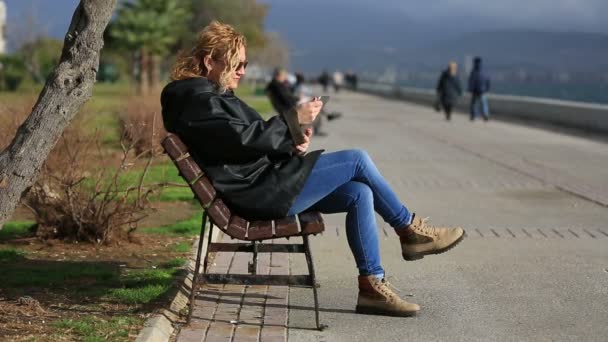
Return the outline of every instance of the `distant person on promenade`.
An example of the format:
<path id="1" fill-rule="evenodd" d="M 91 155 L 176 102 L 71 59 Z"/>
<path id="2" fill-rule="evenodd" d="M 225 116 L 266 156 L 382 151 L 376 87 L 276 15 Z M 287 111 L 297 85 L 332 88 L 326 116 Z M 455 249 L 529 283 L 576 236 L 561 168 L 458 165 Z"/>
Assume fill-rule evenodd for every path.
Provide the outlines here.
<path id="1" fill-rule="evenodd" d="M 481 111 L 484 120 L 488 121 L 490 113 L 486 94 L 490 89 L 490 80 L 486 73 L 483 70 L 481 57 L 475 57 L 473 69 L 470 74 L 468 82 L 468 90 L 471 94 L 470 115 L 470 120 L 473 121 L 478 117 Z"/>
<path id="2" fill-rule="evenodd" d="M 304 78 L 302 74 L 296 74 L 293 89 L 288 81 L 288 74 L 286 70 L 282 68 L 277 68 L 273 73 L 273 78 L 266 87 L 265 92 L 269 99 L 274 109 L 278 114 L 283 115 L 293 108 L 302 103 L 312 101 L 313 99 L 312 93 L 308 87 L 304 84 Z M 327 134 L 321 130 L 322 124 L 323 116 L 330 120 L 337 118 L 333 115 L 330 117 L 322 111 L 315 119 L 312 124 L 312 133 L 317 136 L 326 136 Z"/>
<path id="3" fill-rule="evenodd" d="M 327 93 L 330 82 L 330 78 L 329 74 L 325 69 L 320 76 L 319 78 L 319 82 L 322 86 L 324 94 L 325 93 Z"/>
<path id="4" fill-rule="evenodd" d="M 457 64 L 454 62 L 450 62 L 447 69 L 442 72 L 437 84 L 436 91 L 438 100 L 445 113 L 446 120 L 450 120 L 453 107 L 456 103 L 462 94 L 461 84 L 457 74 Z"/>
<path id="5" fill-rule="evenodd" d="M 344 75 L 341 71 L 337 70 L 333 73 L 333 84 L 335 92 L 338 93 L 343 86 L 344 84 Z"/>
<path id="6" fill-rule="evenodd" d="M 351 71 L 348 71 L 345 76 L 346 83 L 350 86 L 352 90 L 357 90 L 358 77 L 356 73 Z"/>
<path id="7" fill-rule="evenodd" d="M 299 98 L 292 93 L 287 78 L 287 71 L 282 68 L 276 68 L 273 73 L 272 79 L 266 87 L 265 92 L 269 99 L 273 107 L 278 114 L 282 115 L 288 111 L 293 107 L 297 105 Z"/>

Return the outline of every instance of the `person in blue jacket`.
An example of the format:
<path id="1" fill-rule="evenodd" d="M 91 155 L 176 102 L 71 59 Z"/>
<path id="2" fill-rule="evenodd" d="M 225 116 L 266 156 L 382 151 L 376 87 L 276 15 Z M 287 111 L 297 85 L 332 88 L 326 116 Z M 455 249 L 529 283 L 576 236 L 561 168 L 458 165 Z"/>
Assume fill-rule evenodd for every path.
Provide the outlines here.
<path id="1" fill-rule="evenodd" d="M 486 94 L 490 89 L 490 79 L 484 71 L 482 65 L 482 57 L 475 57 L 473 70 L 471 71 L 468 82 L 468 90 L 471 94 L 470 115 L 470 120 L 473 121 L 479 116 L 480 112 L 486 122 L 489 118 L 490 112 Z"/>

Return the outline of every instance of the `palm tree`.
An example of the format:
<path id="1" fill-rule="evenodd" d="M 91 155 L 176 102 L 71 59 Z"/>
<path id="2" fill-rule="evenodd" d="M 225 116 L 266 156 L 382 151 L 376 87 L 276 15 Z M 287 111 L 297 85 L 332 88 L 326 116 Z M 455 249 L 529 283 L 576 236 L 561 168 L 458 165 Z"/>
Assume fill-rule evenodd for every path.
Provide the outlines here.
<path id="1" fill-rule="evenodd" d="M 157 89 L 160 83 L 160 61 L 162 57 L 167 55 L 170 49 L 176 42 L 181 31 L 191 16 L 179 0 L 137 0 L 122 2 L 116 18 L 111 24 L 110 35 L 115 42 L 124 49 L 134 53 L 135 65 L 137 72 L 138 90 L 140 94 L 147 94 L 150 87 Z"/>

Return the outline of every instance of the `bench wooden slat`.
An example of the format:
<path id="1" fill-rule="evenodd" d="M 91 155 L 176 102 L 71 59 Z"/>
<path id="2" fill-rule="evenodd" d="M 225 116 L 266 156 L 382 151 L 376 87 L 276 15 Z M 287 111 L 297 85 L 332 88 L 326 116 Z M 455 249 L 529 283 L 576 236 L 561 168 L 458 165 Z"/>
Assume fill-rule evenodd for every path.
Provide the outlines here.
<path id="1" fill-rule="evenodd" d="M 306 212 L 298 215 L 300 222 L 301 230 L 303 234 L 316 234 L 320 233 L 324 231 L 324 225 L 322 215 L 318 212 Z"/>
<path id="2" fill-rule="evenodd" d="M 190 184 L 194 181 L 202 176 L 203 172 L 201 169 L 192 157 L 188 157 L 181 160 L 175 162 L 183 178 Z"/>
<path id="3" fill-rule="evenodd" d="M 230 210 L 228 208 L 220 198 L 216 198 L 211 206 L 207 210 L 213 221 L 220 229 L 225 230 L 225 228 L 228 224 L 231 216 Z"/>
<path id="4" fill-rule="evenodd" d="M 216 196 L 216 192 L 210 181 L 204 176 L 190 186 L 192 190 L 203 207 L 206 207 L 210 205 Z"/>
<path id="5" fill-rule="evenodd" d="M 254 221 L 250 223 L 248 230 L 247 239 L 251 241 L 261 240 L 266 239 L 273 238 L 272 225 L 272 221 Z"/>
<path id="6" fill-rule="evenodd" d="M 275 220 L 275 237 L 285 237 L 297 235 L 299 234 L 299 230 L 296 218 L 295 216 L 291 216 L 281 219 Z"/>
<path id="7" fill-rule="evenodd" d="M 248 221 L 234 214 L 229 221 L 228 227 L 226 229 L 226 233 L 230 236 L 242 240 L 246 240 L 247 231 L 248 225 Z"/>
<path id="8" fill-rule="evenodd" d="M 173 134 L 169 134 L 161 143 L 163 147 L 170 157 L 174 160 L 176 160 L 187 152 L 188 150 L 184 143 L 182 142 L 180 138 Z"/>

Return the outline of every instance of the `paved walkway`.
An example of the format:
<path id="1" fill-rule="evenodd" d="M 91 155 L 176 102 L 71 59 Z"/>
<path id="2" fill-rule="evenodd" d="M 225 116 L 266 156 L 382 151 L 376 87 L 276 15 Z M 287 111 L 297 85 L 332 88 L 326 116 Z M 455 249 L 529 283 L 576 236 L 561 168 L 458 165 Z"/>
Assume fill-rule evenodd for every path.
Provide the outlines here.
<path id="1" fill-rule="evenodd" d="M 289 288 L 285 286 L 252 286 L 230 285 L 206 285 L 196 298 L 195 307 L 190 325 L 181 329 L 177 342 L 207 341 L 286 341 L 287 335 L 288 301 Z M 218 273 L 247 274 L 248 264 L 251 254 L 239 253 L 218 253 L 210 267 L 210 273 Z M 285 275 L 289 274 L 289 258 L 284 258 L 285 254 L 259 253 L 257 274 Z M 231 242 L 229 238 L 224 235 L 221 242 Z M 282 239 L 276 239 L 276 243 L 287 243 Z"/>
<path id="2" fill-rule="evenodd" d="M 496 121 L 471 123 L 465 115 L 456 115 L 450 123 L 428 108 L 360 94 L 342 93 L 331 98 L 330 108 L 345 113 L 343 118 L 326 126 L 330 136 L 314 140 L 312 147 L 331 151 L 348 148 L 362 148 L 368 151 L 382 172 L 408 207 L 438 225 L 459 225 L 467 229 L 468 237 L 459 247 L 444 255 L 427 257 L 417 262 L 401 261 L 399 245 L 390 228 L 378 217 L 383 261 L 389 278 L 409 300 L 423 306 L 417 318 L 397 318 L 354 314 L 357 291 L 355 266 L 346 242 L 342 215 L 325 215 L 328 232 L 311 239 L 320 287 L 321 321 L 330 327 L 322 332 L 314 331 L 313 301 L 309 289 L 279 287 L 210 289 L 199 299 L 197 322 L 182 331 L 179 341 L 196 341 L 207 340 L 355 341 L 452 340 L 570 340 L 604 341 L 608 333 L 608 148 L 604 143 Z M 306 264 L 295 257 L 289 264 L 284 258 L 272 258 L 270 272 L 302 273 Z M 247 263 L 237 257 L 232 260 L 233 267 Z M 227 261 L 217 260 L 216 267 L 225 267 Z M 267 324 L 260 330 L 261 316 Z M 210 319 L 213 309 L 217 316 Z"/>

